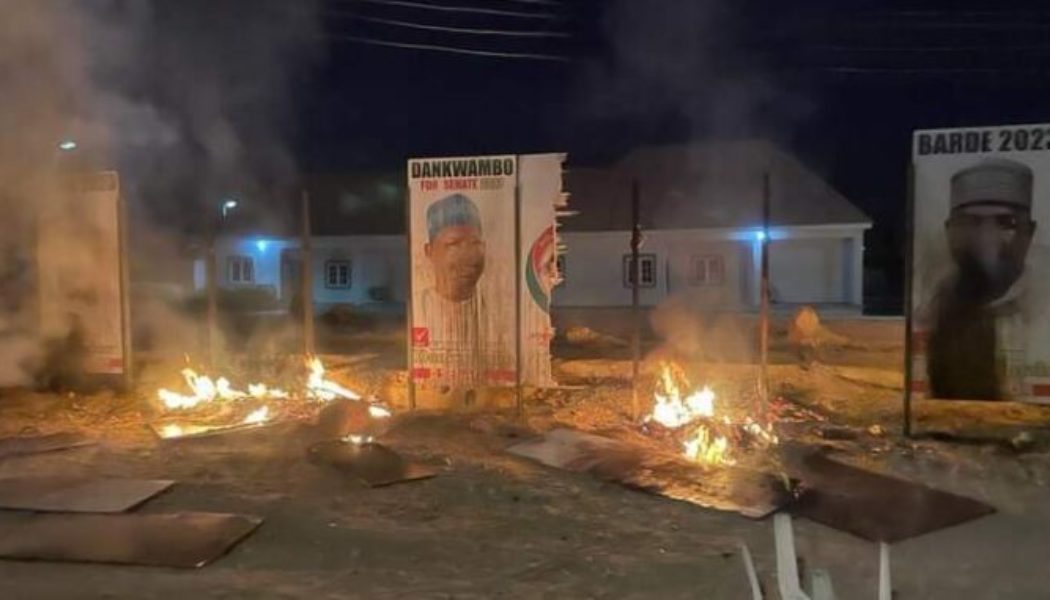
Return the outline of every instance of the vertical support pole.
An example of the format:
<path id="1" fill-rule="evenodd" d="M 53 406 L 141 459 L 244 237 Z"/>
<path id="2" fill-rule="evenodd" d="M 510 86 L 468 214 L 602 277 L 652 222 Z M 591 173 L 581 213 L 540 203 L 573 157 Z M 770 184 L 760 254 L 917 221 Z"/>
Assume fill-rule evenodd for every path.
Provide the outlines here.
<path id="1" fill-rule="evenodd" d="M 207 298 L 206 317 L 208 360 L 210 368 L 216 369 L 219 356 L 218 305 L 218 270 L 217 259 L 218 227 L 213 225 L 208 235 L 205 259 L 206 277 L 206 294 Z"/>
<path id="2" fill-rule="evenodd" d="M 641 413 L 639 391 L 639 382 L 641 351 L 641 321 L 640 298 L 640 258 L 639 254 L 642 236 L 640 220 L 640 190 L 638 180 L 633 180 L 632 185 L 631 203 L 632 225 L 632 233 L 630 242 L 631 258 L 629 266 L 632 296 L 632 393 L 631 419 L 635 421 L 640 418 Z"/>
<path id="3" fill-rule="evenodd" d="M 767 413 L 769 401 L 768 360 L 769 332 L 770 292 L 769 275 L 769 252 L 771 189 L 770 175 L 768 171 L 763 176 L 762 219 L 762 229 L 760 234 L 761 250 L 760 314 L 759 340 L 760 352 L 760 368 L 759 395 L 763 418 Z"/>
<path id="4" fill-rule="evenodd" d="M 515 157 L 514 219 L 515 243 L 515 379 L 515 392 L 516 408 L 518 417 L 523 419 L 525 415 L 522 381 L 523 360 L 522 331 L 523 320 L 521 299 L 523 274 L 522 263 L 521 201 L 520 157 Z"/>
<path id="5" fill-rule="evenodd" d="M 120 277 L 120 294 L 122 327 L 123 387 L 125 391 L 133 390 L 134 380 L 133 340 L 130 300 L 130 266 L 128 258 L 128 231 L 126 199 L 123 193 L 119 193 L 117 199 L 118 241 L 118 246 Z"/>
<path id="6" fill-rule="evenodd" d="M 414 290 L 413 286 L 414 272 L 414 259 L 413 248 L 411 186 L 406 184 L 405 199 L 405 226 L 407 245 L 407 261 L 408 280 L 407 291 L 405 300 L 406 330 L 406 357 L 407 393 L 410 410 L 415 410 L 417 406 L 416 391 L 413 369 L 414 365 L 414 315 L 413 308 Z"/>
<path id="7" fill-rule="evenodd" d="M 301 197 L 301 243 L 302 265 L 301 281 L 302 287 L 303 342 L 305 355 L 311 356 L 315 354 L 314 308 L 313 293 L 313 259 L 309 192 L 303 189 Z"/>
<path id="8" fill-rule="evenodd" d="M 905 330 L 904 363 L 903 367 L 904 379 L 902 421 L 902 432 L 904 437 L 908 438 L 912 437 L 913 366 L 913 357 L 914 345 L 913 334 L 914 320 L 913 309 L 914 241 L 914 165 L 910 163 L 907 172 L 907 196 L 905 222 L 905 263 L 904 286 Z"/>

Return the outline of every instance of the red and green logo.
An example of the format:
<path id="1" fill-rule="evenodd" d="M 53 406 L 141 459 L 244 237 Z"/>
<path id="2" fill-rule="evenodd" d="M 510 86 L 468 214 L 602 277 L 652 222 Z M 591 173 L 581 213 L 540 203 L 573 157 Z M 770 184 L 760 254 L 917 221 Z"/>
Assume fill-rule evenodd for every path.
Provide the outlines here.
<path id="1" fill-rule="evenodd" d="M 550 226 L 539 235 L 533 243 L 529 252 L 525 267 L 525 281 L 531 297 L 542 310 L 549 313 L 550 305 L 550 292 L 554 278 L 554 244 L 555 240 L 554 227 Z"/>

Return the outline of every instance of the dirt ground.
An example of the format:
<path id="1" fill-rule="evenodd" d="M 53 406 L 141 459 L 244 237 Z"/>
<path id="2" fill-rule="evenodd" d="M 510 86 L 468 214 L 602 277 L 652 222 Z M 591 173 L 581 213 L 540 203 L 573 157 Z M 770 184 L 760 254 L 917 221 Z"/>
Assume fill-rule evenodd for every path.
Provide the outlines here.
<path id="1" fill-rule="evenodd" d="M 308 463 L 305 450 L 315 435 L 309 425 L 292 423 L 210 438 L 160 442 L 144 425 L 157 415 L 150 400 L 159 381 L 172 381 L 175 365 L 158 365 L 147 371 L 135 394 L 76 396 L 8 391 L 0 399 L 0 435 L 81 429 L 101 436 L 95 447 L 0 460 L 0 475 L 69 474 L 176 479 L 178 485 L 139 509 L 148 513 L 187 510 L 243 512 L 265 517 L 262 527 L 227 556 L 197 572 L 141 567 L 0 561 L 0 598 L 749 598 L 739 543 L 749 545 L 769 597 L 777 597 L 771 520 L 757 521 L 631 490 L 585 476 L 550 469 L 507 454 L 503 449 L 530 434 L 562 425 L 600 432 L 628 428 L 630 363 L 613 350 L 592 347 L 560 352 L 555 368 L 563 388 L 530 395 L 524 422 L 498 408 L 461 412 L 406 412 L 398 388 L 396 343 L 359 343 L 352 354 L 329 358 L 335 378 L 363 391 L 387 395 L 400 412 L 382 442 L 405 455 L 442 470 L 434 479 L 376 489 L 365 488 L 336 471 Z M 920 432 L 963 432 L 962 439 L 903 440 L 900 431 L 900 348 L 850 331 L 866 342 L 804 354 L 776 339 L 770 376 L 774 396 L 796 416 L 780 424 L 782 437 L 813 446 L 829 445 L 841 459 L 984 500 L 999 509 L 993 516 L 893 545 L 891 552 L 896 598 L 1050 598 L 1041 559 L 1050 554 L 1050 435 L 1050 408 L 1015 405 L 938 404 L 916 407 Z M 795 537 L 806 566 L 829 569 L 839 598 L 875 597 L 878 553 L 875 544 L 799 519 Z M 722 403 L 747 411 L 740 399 L 752 394 L 757 370 L 752 364 L 724 361 L 686 364 L 692 381 L 711 384 Z M 648 378 L 665 355 L 655 351 L 645 369 Z"/>

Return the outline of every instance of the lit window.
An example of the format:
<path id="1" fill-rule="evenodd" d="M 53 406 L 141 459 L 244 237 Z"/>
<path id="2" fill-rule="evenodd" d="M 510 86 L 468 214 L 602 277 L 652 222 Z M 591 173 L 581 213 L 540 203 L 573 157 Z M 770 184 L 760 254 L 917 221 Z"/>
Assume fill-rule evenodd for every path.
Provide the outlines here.
<path id="1" fill-rule="evenodd" d="M 351 265 L 349 261 L 327 261 L 325 267 L 325 284 L 326 288 L 337 289 L 348 289 L 351 285 Z"/>
<path id="2" fill-rule="evenodd" d="M 250 284 L 254 282 L 254 267 L 252 258 L 247 256 L 230 256 L 227 260 L 227 278 L 230 283 L 241 284 Z"/>
<path id="3" fill-rule="evenodd" d="M 640 254 L 638 259 L 639 287 L 656 287 L 656 255 L 652 254 Z M 624 286 L 630 288 L 633 282 L 631 265 L 632 261 L 632 255 L 624 255 L 623 260 L 623 278 Z"/>
<path id="4" fill-rule="evenodd" d="M 724 284 L 725 280 L 725 270 L 723 257 L 719 255 L 695 255 L 691 257 L 690 274 L 690 284 L 694 286 L 720 286 Z"/>

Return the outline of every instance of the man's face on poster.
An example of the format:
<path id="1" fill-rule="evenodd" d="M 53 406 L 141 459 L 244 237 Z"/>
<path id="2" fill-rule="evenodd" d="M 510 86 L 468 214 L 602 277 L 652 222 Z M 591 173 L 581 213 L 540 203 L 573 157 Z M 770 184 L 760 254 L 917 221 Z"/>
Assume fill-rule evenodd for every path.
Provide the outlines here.
<path id="1" fill-rule="evenodd" d="M 955 208 L 946 223 L 948 242 L 951 255 L 959 270 L 960 278 L 975 300 L 990 301 L 1002 296 L 1018 279 L 1024 271 L 1025 261 L 1036 227 L 1028 208 L 991 200 L 986 202 L 978 202 Z"/>
<path id="2" fill-rule="evenodd" d="M 440 230 L 425 247 L 425 254 L 431 263 L 435 280 L 435 287 L 438 294 L 452 301 L 464 301 L 472 297 L 485 266 L 485 245 L 478 228 L 470 224 L 447 226 Z"/>

